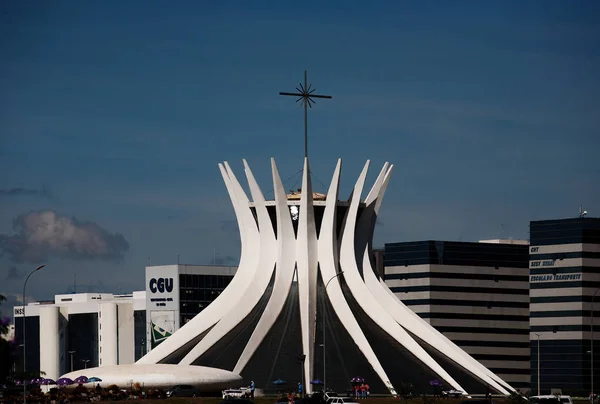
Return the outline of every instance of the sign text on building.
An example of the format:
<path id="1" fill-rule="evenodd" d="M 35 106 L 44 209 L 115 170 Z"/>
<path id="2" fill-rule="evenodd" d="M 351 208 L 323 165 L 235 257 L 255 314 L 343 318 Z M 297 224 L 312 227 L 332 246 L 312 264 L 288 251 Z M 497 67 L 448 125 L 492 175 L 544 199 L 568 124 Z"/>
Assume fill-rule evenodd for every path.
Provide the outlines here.
<path id="1" fill-rule="evenodd" d="M 530 283 L 539 282 L 543 282 L 566 281 L 572 281 L 581 280 L 582 274 L 580 273 L 576 273 L 572 274 L 556 274 L 534 275 L 530 276 Z"/>

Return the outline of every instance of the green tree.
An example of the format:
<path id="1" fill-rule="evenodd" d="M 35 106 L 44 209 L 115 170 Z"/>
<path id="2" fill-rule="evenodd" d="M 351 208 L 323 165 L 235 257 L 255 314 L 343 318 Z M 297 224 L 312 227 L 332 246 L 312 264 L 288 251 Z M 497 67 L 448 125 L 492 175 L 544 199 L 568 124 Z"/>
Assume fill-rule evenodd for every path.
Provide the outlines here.
<path id="1" fill-rule="evenodd" d="M 12 341 L 9 341 L 2 337 L 8 335 L 8 326 L 10 322 L 10 318 L 0 318 L 0 384 L 5 383 L 10 373 L 14 360 L 14 347 Z M 0 295 L 0 304 L 7 299 L 4 296 Z"/>

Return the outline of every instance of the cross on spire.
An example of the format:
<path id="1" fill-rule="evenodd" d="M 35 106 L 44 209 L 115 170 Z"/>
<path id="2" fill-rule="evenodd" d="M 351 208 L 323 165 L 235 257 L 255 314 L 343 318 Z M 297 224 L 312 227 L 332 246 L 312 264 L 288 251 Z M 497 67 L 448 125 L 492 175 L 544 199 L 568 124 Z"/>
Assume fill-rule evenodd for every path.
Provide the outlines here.
<path id="1" fill-rule="evenodd" d="M 307 123 L 307 109 L 308 107 L 312 108 L 312 104 L 315 104 L 316 102 L 313 98 L 331 99 L 333 97 L 326 95 L 322 95 L 314 94 L 315 90 L 311 85 L 307 84 L 307 72 L 305 69 L 304 74 L 304 84 L 301 83 L 296 87 L 297 93 L 280 92 L 279 95 L 290 96 L 294 96 L 299 97 L 296 102 L 300 101 L 300 105 L 304 107 L 304 141 L 305 157 L 308 157 Z"/>

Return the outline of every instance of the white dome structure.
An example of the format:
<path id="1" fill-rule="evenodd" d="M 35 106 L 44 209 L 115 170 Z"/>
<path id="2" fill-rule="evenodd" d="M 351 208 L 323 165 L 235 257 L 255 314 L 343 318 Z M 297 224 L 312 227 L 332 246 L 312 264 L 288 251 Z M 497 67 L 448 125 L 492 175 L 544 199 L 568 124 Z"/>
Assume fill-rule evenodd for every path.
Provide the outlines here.
<path id="1" fill-rule="evenodd" d="M 241 237 L 241 256 L 238 271 L 230 284 L 215 301 L 156 348 L 140 359 L 134 367 L 158 364 L 202 365 L 229 369 L 268 392 L 272 380 L 283 379 L 294 385 L 300 380 L 311 391 L 311 381 L 320 378 L 332 389 L 343 390 L 348 389 L 351 376 L 360 376 L 368 380 L 372 392 L 388 392 L 394 396 L 400 384 L 411 383 L 417 391 L 431 392 L 430 383 L 435 378 L 450 388 L 469 393 L 483 393 L 490 390 L 507 395 L 514 391 L 512 387 L 482 365 L 419 317 L 396 298 L 373 269 L 371 243 L 380 206 L 394 166 L 386 163 L 365 199 L 361 200 L 369 163 L 365 165 L 348 200 L 337 200 L 342 160 L 338 160 L 327 194 L 314 194 L 312 189 L 308 159 L 305 157 L 301 191 L 290 195 L 286 194 L 274 160 L 271 160 L 274 199 L 266 201 L 245 159 L 244 165 L 252 201 L 248 197 L 227 162 L 219 166 L 236 214 Z"/>
<path id="2" fill-rule="evenodd" d="M 94 382 L 93 387 L 97 384 L 104 388 L 114 384 L 121 388 L 127 388 L 138 382 L 144 389 L 167 389 L 176 385 L 191 385 L 196 387 L 204 393 L 219 392 L 224 389 L 239 385 L 243 381 L 240 376 L 232 372 L 220 369 L 198 366 L 189 366 L 164 364 L 142 365 L 132 364 L 128 365 L 117 365 L 83 369 L 68 373 L 62 376 L 73 380 L 80 376 L 96 377 L 102 380 L 98 383 Z"/>

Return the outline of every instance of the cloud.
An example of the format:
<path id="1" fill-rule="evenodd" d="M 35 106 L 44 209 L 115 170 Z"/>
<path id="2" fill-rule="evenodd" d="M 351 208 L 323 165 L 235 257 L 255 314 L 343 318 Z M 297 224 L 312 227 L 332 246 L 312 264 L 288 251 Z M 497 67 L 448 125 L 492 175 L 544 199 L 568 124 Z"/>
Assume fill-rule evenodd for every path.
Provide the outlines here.
<path id="1" fill-rule="evenodd" d="M 24 274 L 25 273 L 19 272 L 17 268 L 13 266 L 9 268 L 7 275 L 5 279 L 8 280 L 14 280 L 23 278 Z"/>
<path id="2" fill-rule="evenodd" d="M 0 235 L 0 256 L 7 255 L 14 262 L 40 263 L 54 257 L 77 260 L 96 260 L 117 261 L 122 260 L 129 248 L 129 244 L 122 234 L 112 233 L 89 221 L 81 222 L 74 218 L 59 215 L 52 210 L 44 210 L 21 214 L 14 219 L 13 224 L 14 235 Z"/>
<path id="3" fill-rule="evenodd" d="M 0 195 L 10 196 L 32 195 L 45 197 L 49 199 L 53 199 L 53 195 L 51 191 L 45 187 L 40 190 L 34 189 L 30 189 L 18 187 L 6 189 L 0 189 Z"/>

